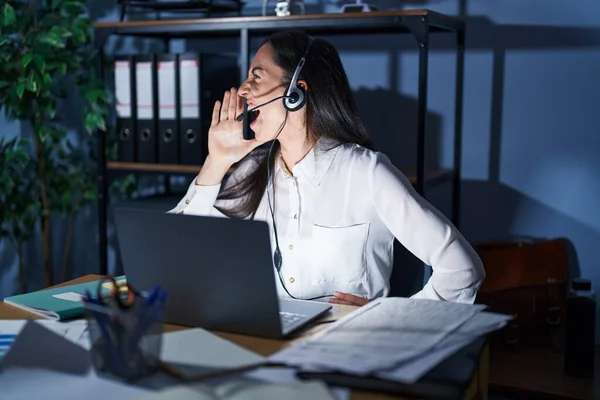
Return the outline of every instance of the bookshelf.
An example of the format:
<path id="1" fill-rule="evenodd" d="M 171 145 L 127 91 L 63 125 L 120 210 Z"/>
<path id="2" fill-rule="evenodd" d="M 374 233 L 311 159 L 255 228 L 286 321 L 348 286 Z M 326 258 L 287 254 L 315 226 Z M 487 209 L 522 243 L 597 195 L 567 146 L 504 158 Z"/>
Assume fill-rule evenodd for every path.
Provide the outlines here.
<path id="1" fill-rule="evenodd" d="M 390 34 L 413 35 L 418 51 L 418 84 L 416 146 L 417 164 L 410 168 L 401 168 L 421 195 L 426 197 L 427 189 L 445 182 L 452 182 L 452 214 L 450 218 L 454 224 L 458 226 L 460 205 L 460 179 L 464 66 L 464 24 L 461 19 L 428 10 L 404 10 L 400 11 L 378 11 L 362 13 L 339 13 L 304 15 L 292 15 L 287 17 L 265 16 L 231 17 L 188 19 L 166 19 L 150 21 L 100 22 L 94 24 L 95 43 L 99 53 L 100 74 L 104 74 L 103 66 L 105 55 L 104 45 L 108 37 L 112 35 L 157 39 L 161 40 L 218 37 L 239 37 L 239 47 L 241 82 L 245 78 L 250 61 L 250 39 L 252 35 L 265 35 L 282 29 L 299 28 L 313 35 L 368 34 Z M 456 83 L 454 101 L 454 130 L 453 167 L 447 170 L 427 170 L 425 164 L 426 123 L 428 76 L 428 58 L 430 47 L 430 34 L 454 34 L 456 41 Z M 108 181 L 110 171 L 127 171 L 139 173 L 198 173 L 200 165 L 149 164 L 130 162 L 107 162 L 105 152 L 106 137 L 104 132 L 99 132 L 98 139 L 99 166 L 98 177 L 99 199 L 98 203 L 99 227 L 100 273 L 107 274 L 107 227 Z"/>

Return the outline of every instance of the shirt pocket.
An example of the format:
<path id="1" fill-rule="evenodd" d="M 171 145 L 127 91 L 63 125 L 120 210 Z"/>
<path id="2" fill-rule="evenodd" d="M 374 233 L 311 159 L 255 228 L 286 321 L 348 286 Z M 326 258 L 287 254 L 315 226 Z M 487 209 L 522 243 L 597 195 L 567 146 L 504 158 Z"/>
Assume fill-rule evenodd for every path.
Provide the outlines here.
<path id="1" fill-rule="evenodd" d="M 315 283 L 334 282 L 348 284 L 357 284 L 364 283 L 367 277 L 366 270 L 366 249 L 369 230 L 369 223 L 359 223 L 345 226 L 327 226 L 320 224 L 313 224 L 311 254 L 310 259 L 311 280 Z"/>

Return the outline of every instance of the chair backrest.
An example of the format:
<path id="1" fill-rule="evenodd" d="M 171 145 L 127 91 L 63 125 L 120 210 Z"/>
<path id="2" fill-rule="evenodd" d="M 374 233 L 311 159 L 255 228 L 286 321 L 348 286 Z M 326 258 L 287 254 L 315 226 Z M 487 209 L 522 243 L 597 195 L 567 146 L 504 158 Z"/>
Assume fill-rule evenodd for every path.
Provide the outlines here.
<path id="1" fill-rule="evenodd" d="M 398 241 L 394 239 L 394 249 L 393 268 L 390 280 L 390 297 L 409 297 L 423 288 L 424 281 L 424 263 L 411 253 Z"/>

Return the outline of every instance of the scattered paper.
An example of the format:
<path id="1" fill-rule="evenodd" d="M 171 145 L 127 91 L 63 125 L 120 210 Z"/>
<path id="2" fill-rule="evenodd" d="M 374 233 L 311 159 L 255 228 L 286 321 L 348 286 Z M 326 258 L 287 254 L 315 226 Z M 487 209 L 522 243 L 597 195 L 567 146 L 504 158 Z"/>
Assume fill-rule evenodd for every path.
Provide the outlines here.
<path id="1" fill-rule="evenodd" d="M 299 400 L 311 399 L 312 400 L 335 400 L 329 393 L 326 385 L 318 381 L 308 382 L 284 383 L 251 382 L 239 380 L 230 381 L 211 387 L 205 385 L 191 386 L 178 386 L 172 387 L 156 392 L 137 397 L 131 400 L 236 400 L 268 400 L 272 399 Z"/>
<path id="2" fill-rule="evenodd" d="M 271 361 L 298 366 L 305 369 L 316 368 L 323 368 L 360 375 L 364 375 L 390 368 L 418 357 L 432 349 L 472 317 L 483 310 L 486 306 L 407 298 L 384 298 L 375 301 L 353 312 L 323 331 L 316 334 L 308 339 L 277 353 L 270 357 Z"/>
<path id="3" fill-rule="evenodd" d="M 8 351 L 0 362 L 0 370 L 5 371 L 12 368 L 43 368 L 66 373 L 83 375 L 88 373 L 91 367 L 89 352 L 71 341 L 64 338 L 61 334 L 45 328 L 44 326 L 33 321 L 28 321 L 20 331 Z"/>
<path id="4" fill-rule="evenodd" d="M 86 320 L 76 320 L 68 322 L 62 322 L 45 319 L 30 320 L 60 335 L 70 341 L 84 348 L 89 350 L 91 347 Z M 29 320 L 0 320 L 0 360 L 6 354 L 25 325 Z"/>
<path id="5" fill-rule="evenodd" d="M 261 368 L 245 373 L 244 377 L 261 381 L 275 383 L 287 383 L 298 382 L 300 381 L 296 374 L 297 370 L 295 368 L 281 367 L 270 367 L 268 368 Z M 329 387 L 329 392 L 335 400 L 346 400 L 350 399 L 350 391 L 348 388 L 340 387 Z"/>
<path id="6" fill-rule="evenodd" d="M 107 399 L 116 400 L 127 400 L 151 392 L 147 389 L 125 384 L 117 381 L 100 378 L 92 371 L 86 375 L 78 375 L 68 374 L 46 369 L 28 368 L 12 368 L 0 374 L 1 400 L 19 400 L 43 398 L 48 399 L 73 400 L 103 400 Z"/>
<path id="7" fill-rule="evenodd" d="M 166 333 L 163 336 L 162 350 L 160 359 L 164 362 L 214 368 L 234 368 L 254 364 L 265 361 L 265 358 L 258 354 L 245 349 L 212 333 L 200 328 L 195 328 Z"/>
<path id="8" fill-rule="evenodd" d="M 481 312 L 474 316 L 432 349 L 411 361 L 399 365 L 389 370 L 377 372 L 377 376 L 381 378 L 404 383 L 414 383 L 422 377 L 429 371 L 444 360 L 482 336 L 492 331 L 502 328 L 512 317 L 508 315 L 485 312 Z"/>

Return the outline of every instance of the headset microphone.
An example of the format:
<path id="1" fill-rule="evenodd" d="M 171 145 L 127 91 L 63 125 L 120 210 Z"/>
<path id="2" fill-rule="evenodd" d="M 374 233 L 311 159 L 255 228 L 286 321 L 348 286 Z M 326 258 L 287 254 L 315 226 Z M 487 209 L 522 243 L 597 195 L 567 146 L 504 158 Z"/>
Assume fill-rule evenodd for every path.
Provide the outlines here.
<path id="1" fill-rule="evenodd" d="M 283 95 L 274 98 L 266 102 L 252 108 L 242 113 L 236 117 L 236 121 L 241 122 L 247 114 L 249 114 L 254 111 L 263 106 L 271 103 L 277 100 L 282 99 L 288 99 L 288 98 L 292 99 L 296 96 L 290 95 Z"/>

